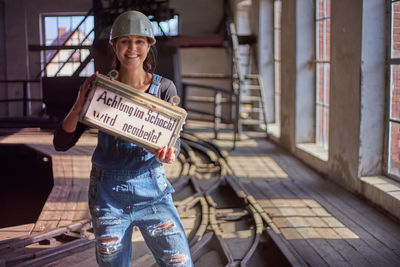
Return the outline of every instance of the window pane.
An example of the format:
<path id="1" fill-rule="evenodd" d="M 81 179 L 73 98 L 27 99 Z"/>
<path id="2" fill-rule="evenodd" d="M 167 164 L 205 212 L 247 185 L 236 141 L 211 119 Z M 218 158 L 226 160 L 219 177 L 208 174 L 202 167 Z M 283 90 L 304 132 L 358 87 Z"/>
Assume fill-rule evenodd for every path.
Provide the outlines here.
<path id="1" fill-rule="evenodd" d="M 72 28 L 71 22 L 72 22 L 70 17 L 67 17 L 63 16 L 61 17 L 57 17 L 58 19 L 58 26 L 57 24 L 58 30 L 58 36 L 60 44 L 62 44 L 65 40 L 68 35 L 69 35 Z"/>
<path id="2" fill-rule="evenodd" d="M 400 124 L 395 122 L 390 122 L 390 136 L 389 157 L 389 173 L 396 176 L 400 176 L 400 143 L 399 145 L 400 139 Z"/>
<path id="3" fill-rule="evenodd" d="M 280 124 L 280 110 L 281 92 L 281 81 L 280 62 L 276 62 L 275 67 L 275 94 L 274 92 L 275 97 L 274 101 L 275 107 L 275 122 L 276 124 Z"/>
<path id="4" fill-rule="evenodd" d="M 316 97 L 317 103 L 323 104 L 327 106 L 329 106 L 329 99 L 330 71 L 330 64 L 328 63 L 320 63 L 316 65 L 317 71 L 317 82 L 318 80 L 317 89 L 317 93 Z"/>
<path id="5" fill-rule="evenodd" d="M 323 126 L 324 124 L 324 119 L 323 121 L 324 115 L 323 108 L 321 105 L 317 105 L 316 108 L 317 125 Z M 322 145 L 323 142 L 322 141 L 324 138 L 324 132 L 323 127 L 317 127 L 316 135 L 316 139 L 318 144 Z"/>
<path id="6" fill-rule="evenodd" d="M 317 3 L 316 18 L 317 20 L 322 19 L 328 17 L 330 17 L 331 13 L 330 11 L 331 1 L 329 0 L 318 0 L 316 1 Z"/>
<path id="7" fill-rule="evenodd" d="M 330 0 L 317 0 L 316 13 L 316 22 L 315 26 L 316 34 L 316 89 L 315 105 L 316 123 L 315 133 L 316 143 L 325 147 L 328 148 L 329 132 L 329 105 L 330 83 L 330 21 L 331 23 L 330 14 Z"/>
<path id="8" fill-rule="evenodd" d="M 392 42 L 391 53 L 393 58 L 397 58 L 400 57 L 400 2 L 394 2 L 396 3 L 392 3 L 392 23 L 391 36 Z"/>
<path id="9" fill-rule="evenodd" d="M 330 19 L 325 19 L 317 22 L 317 39 L 319 46 L 318 44 L 317 51 L 317 60 L 329 61 L 330 59 Z"/>
<path id="10" fill-rule="evenodd" d="M 317 126 L 316 133 L 316 143 L 321 146 L 328 148 L 329 128 L 329 109 L 328 109 L 322 104 L 316 106 L 316 117 L 318 128 Z"/>
<path id="11" fill-rule="evenodd" d="M 55 76 L 56 73 L 58 69 L 59 65 L 58 63 L 51 63 L 47 66 L 46 71 L 46 75 L 50 77 Z"/>
<path id="12" fill-rule="evenodd" d="M 162 36 L 163 34 L 160 28 L 161 27 L 164 33 L 168 36 L 176 36 L 179 34 L 178 30 L 179 18 L 176 14 L 172 19 L 165 21 L 159 22 L 159 26 L 158 23 L 156 21 L 152 21 L 152 26 L 154 31 L 154 35 L 157 36 Z M 152 18 L 151 16 L 150 19 Z"/>
<path id="13" fill-rule="evenodd" d="M 275 0 L 274 3 L 274 96 L 275 94 L 274 101 L 275 123 L 280 124 L 280 110 L 281 88 L 281 70 L 280 66 L 281 52 L 281 27 L 280 29 L 281 21 L 281 0 Z"/>
<path id="14" fill-rule="evenodd" d="M 87 77 L 93 74 L 94 72 L 94 60 L 92 59 L 88 65 L 82 70 L 79 76 L 83 77 Z"/>
<path id="15" fill-rule="evenodd" d="M 72 22 L 71 29 L 75 29 L 78 25 L 84 18 L 84 16 L 73 16 L 72 19 L 71 24 Z"/>
<path id="16" fill-rule="evenodd" d="M 55 17 L 46 17 L 44 21 L 45 27 L 44 32 L 44 36 L 45 44 L 47 45 L 51 45 L 57 38 L 57 18 Z"/>
<path id="17" fill-rule="evenodd" d="M 391 68 L 391 72 L 390 79 L 391 77 L 390 100 L 390 119 L 395 120 L 399 120 L 400 122 L 400 65 L 392 65 Z"/>
<path id="18" fill-rule="evenodd" d="M 400 65 L 392 64 L 396 61 L 390 61 L 390 70 L 389 103 L 389 122 L 388 126 L 389 128 L 387 150 L 387 173 L 392 175 L 400 179 L 400 107 Z M 391 59 L 396 58 L 400 58 L 400 1 L 393 1 L 391 4 L 391 27 L 390 31 L 391 35 Z"/>

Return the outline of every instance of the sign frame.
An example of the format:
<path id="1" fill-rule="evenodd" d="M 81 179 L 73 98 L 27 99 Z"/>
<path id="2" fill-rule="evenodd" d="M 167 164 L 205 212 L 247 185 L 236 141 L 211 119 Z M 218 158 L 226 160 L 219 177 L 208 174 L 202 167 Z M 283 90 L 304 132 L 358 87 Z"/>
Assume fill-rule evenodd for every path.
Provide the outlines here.
<path id="1" fill-rule="evenodd" d="M 172 132 L 168 137 L 168 141 L 167 148 L 174 147 L 176 141 L 179 137 L 186 119 L 187 113 L 184 109 L 177 106 L 173 103 L 169 103 L 154 96 L 136 89 L 130 86 L 120 82 L 114 79 L 101 74 L 96 74 L 96 77 L 92 83 L 92 84 L 82 111 L 79 118 L 79 121 L 87 126 L 96 128 L 103 132 L 117 137 L 129 142 L 132 142 L 140 146 L 153 153 L 155 153 L 161 146 L 147 142 L 133 135 L 123 134 L 123 130 L 118 130 L 106 125 L 91 118 L 87 113 L 97 90 L 105 90 L 125 98 L 130 102 L 143 108 L 149 110 L 154 111 L 164 116 L 172 118 L 176 120 L 176 124 Z"/>

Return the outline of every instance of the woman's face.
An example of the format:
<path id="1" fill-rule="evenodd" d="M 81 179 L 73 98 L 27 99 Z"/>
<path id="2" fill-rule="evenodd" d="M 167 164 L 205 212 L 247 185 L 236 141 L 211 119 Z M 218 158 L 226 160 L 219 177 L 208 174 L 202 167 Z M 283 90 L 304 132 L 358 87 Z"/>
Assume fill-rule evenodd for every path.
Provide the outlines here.
<path id="1" fill-rule="evenodd" d="M 146 37 L 140 36 L 133 35 L 129 36 L 124 36 L 120 37 L 113 43 L 113 47 L 116 55 L 121 64 L 121 67 L 128 68 L 128 69 L 132 68 L 136 68 L 140 67 L 143 68 L 143 63 L 145 60 L 150 49 L 150 45 Z"/>

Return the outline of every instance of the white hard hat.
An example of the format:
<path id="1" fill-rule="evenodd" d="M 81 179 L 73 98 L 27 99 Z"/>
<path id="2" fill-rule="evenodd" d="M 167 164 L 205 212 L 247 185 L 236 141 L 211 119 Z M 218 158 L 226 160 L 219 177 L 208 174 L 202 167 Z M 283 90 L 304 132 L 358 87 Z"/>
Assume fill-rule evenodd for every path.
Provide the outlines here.
<path id="1" fill-rule="evenodd" d="M 151 46 L 157 42 L 155 41 L 153 29 L 150 21 L 147 16 L 142 13 L 138 11 L 126 11 L 117 17 L 112 26 L 111 31 L 111 35 L 110 40 L 121 36 L 132 35 L 144 36 L 149 38 Z"/>

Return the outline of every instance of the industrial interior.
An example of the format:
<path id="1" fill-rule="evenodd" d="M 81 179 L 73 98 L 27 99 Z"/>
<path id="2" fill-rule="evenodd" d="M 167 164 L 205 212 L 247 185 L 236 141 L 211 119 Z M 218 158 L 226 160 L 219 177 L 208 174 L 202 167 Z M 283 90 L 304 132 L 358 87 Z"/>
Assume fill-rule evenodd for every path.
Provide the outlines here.
<path id="1" fill-rule="evenodd" d="M 66 152 L 56 151 L 53 146 L 53 133 L 75 102 L 81 84 L 97 71 L 108 76 L 114 54 L 109 41 L 112 22 L 126 10 L 139 10 L 150 19 L 156 38 L 157 64 L 154 72 L 175 82 L 181 106 L 188 114 L 181 134 L 181 151 L 176 161 L 165 165 L 168 178 L 175 190 L 172 196 L 187 235 L 194 266 L 400 266 L 400 0 L 68 0 L 0 0 L 0 226 L 0 266 L 96 266 L 95 244 L 88 206 L 88 192 L 91 157 L 97 143 L 98 129 L 92 128 L 86 131 L 75 146 Z M 157 266 L 139 231 L 133 231 L 133 266 Z"/>

